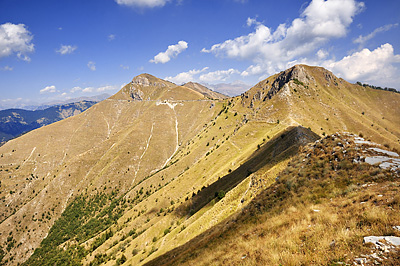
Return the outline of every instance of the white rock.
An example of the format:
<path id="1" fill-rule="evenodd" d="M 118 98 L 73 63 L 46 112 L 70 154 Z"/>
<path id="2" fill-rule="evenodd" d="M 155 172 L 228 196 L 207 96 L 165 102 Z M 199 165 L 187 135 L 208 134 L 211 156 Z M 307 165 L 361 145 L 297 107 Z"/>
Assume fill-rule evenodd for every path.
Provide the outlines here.
<path id="1" fill-rule="evenodd" d="M 392 245 L 396 246 L 400 246 L 400 237 L 392 236 L 366 236 L 368 237 L 364 237 L 364 243 L 372 243 L 376 245 L 377 246 L 385 246 L 381 241 L 381 240 L 385 240 L 386 241 Z"/>
<path id="2" fill-rule="evenodd" d="M 399 157 L 399 154 L 395 153 L 397 152 L 392 152 L 378 148 L 369 148 L 369 150 L 372 150 L 376 152 L 385 154 L 389 156 L 398 157 Z"/>

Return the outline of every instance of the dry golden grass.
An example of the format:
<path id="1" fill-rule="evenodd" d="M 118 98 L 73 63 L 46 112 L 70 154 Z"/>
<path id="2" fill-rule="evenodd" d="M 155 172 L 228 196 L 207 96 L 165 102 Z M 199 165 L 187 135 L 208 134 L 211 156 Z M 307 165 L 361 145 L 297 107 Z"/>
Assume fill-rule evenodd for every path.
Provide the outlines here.
<path id="1" fill-rule="evenodd" d="M 327 140 L 313 150 L 305 150 L 303 154 L 293 160 L 285 170 L 281 172 L 279 181 L 267 189 L 260 195 L 237 217 L 225 222 L 220 232 L 211 232 L 199 242 L 189 243 L 185 249 L 179 250 L 184 255 L 179 259 L 179 264 L 188 265 L 337 265 L 338 261 L 352 264 L 352 260 L 361 254 L 370 254 L 370 247 L 362 245 L 363 236 L 372 235 L 391 235 L 400 236 L 400 232 L 392 228 L 400 223 L 400 212 L 399 199 L 400 181 L 398 176 L 365 164 L 357 165 L 342 163 L 351 160 L 356 153 L 349 148 L 346 157 L 334 163 L 328 161 L 334 147 L 333 141 Z M 397 255 L 393 252 L 389 261 L 400 263 Z M 336 172 L 332 168 L 345 166 L 345 170 L 338 168 Z M 332 166 L 330 171 L 323 170 L 328 166 Z M 305 156 L 311 152 L 311 158 Z M 298 176 L 294 180 L 293 175 Z"/>
<path id="2" fill-rule="evenodd" d="M 243 96 L 220 101 L 210 101 L 202 94 L 147 75 L 140 75 L 149 79 L 151 86 L 141 86 L 136 78 L 136 87 L 142 90 L 144 101 L 131 101 L 131 83 L 110 99 L 96 105 L 85 113 L 30 133 L 1 147 L 0 176 L 2 182 L 1 193 L 4 204 L 0 206 L 1 223 L 0 230 L 8 233 L 0 235 L 0 244 L 6 242 L 7 234 L 12 231 L 17 244 L 7 256 L 14 257 L 14 264 L 29 257 L 68 205 L 79 195 L 86 195 L 89 199 L 102 192 L 112 199 L 123 196 L 127 203 L 120 218 L 108 228 L 114 235 L 92 252 L 88 252 L 82 262 L 86 264 L 93 261 L 94 257 L 106 254 L 109 266 L 124 255 L 131 264 L 141 264 L 169 250 L 182 245 L 211 228 L 236 211 L 230 204 L 210 204 L 194 215 L 187 213 L 177 217 L 173 211 L 205 186 L 209 186 L 241 165 L 262 145 L 290 126 L 304 125 L 320 135 L 338 131 L 351 131 L 394 148 L 398 147 L 400 115 L 399 103 L 400 95 L 356 86 L 334 77 L 328 82 L 325 78 L 326 70 L 304 66 L 310 80 L 306 87 L 290 79 L 279 93 L 266 101 L 255 96 L 266 92 L 278 74 L 260 83 Z M 316 169 L 309 169 L 309 180 L 298 181 L 288 170 L 298 167 L 292 164 L 288 167 L 287 182 L 281 187 L 293 189 L 297 187 L 304 197 L 295 206 L 296 210 L 307 211 L 301 207 L 304 201 L 318 206 L 331 194 L 334 199 L 341 196 L 348 198 L 358 193 L 358 183 L 334 185 L 316 178 L 320 172 Z M 276 261 L 295 250 L 299 240 L 292 242 L 283 239 L 281 243 L 289 248 L 270 256 Z M 237 203 L 250 180 L 246 180 L 227 196 Z M 253 174 L 254 178 L 268 180 L 262 185 L 270 185 L 276 176 L 263 178 L 263 174 L 274 164 Z M 102 231 L 79 246 L 86 249 L 107 231 Z M 260 250 L 264 243 L 260 242 L 253 256 L 268 261 Z M 165 100 L 177 100 L 175 108 L 159 103 Z M 298 233 L 302 230 L 310 217 L 298 221 Z M 258 193 L 247 193 L 243 207 Z M 50 220 L 40 218 L 43 213 L 52 209 Z M 128 236 L 132 229 L 143 233 L 137 236 Z M 324 167 L 323 173 L 330 174 L 329 167 Z M 237 263 L 247 263 L 249 256 Z M 280 205 L 274 205 L 276 210 L 281 212 Z M 176 136 L 176 125 L 178 125 L 178 142 Z M 350 176 L 344 172 L 343 180 Z M 375 178 L 382 173 L 371 175 Z M 30 180 L 31 173 L 36 177 Z M 164 235 L 166 229 L 171 231 Z"/>

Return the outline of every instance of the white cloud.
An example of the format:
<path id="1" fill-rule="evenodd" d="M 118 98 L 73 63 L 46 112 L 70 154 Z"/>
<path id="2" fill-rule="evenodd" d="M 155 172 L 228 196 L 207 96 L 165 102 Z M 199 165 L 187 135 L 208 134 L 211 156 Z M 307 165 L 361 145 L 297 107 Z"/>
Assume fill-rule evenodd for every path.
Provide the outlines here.
<path id="1" fill-rule="evenodd" d="M 96 67 L 95 62 L 91 61 L 89 61 L 87 65 L 88 67 L 91 71 L 95 71 L 96 69 Z"/>
<path id="2" fill-rule="evenodd" d="M 13 71 L 13 67 L 7 66 L 3 66 L 5 67 L 0 68 L 1 71 Z"/>
<path id="3" fill-rule="evenodd" d="M 55 51 L 58 53 L 62 55 L 71 54 L 77 49 L 77 46 L 67 45 L 61 45 L 61 47 L 57 50 Z"/>
<path id="4" fill-rule="evenodd" d="M 52 86 L 48 86 L 43 89 L 40 90 L 40 94 L 50 93 L 54 93 L 56 92 L 56 88 L 53 84 Z"/>
<path id="5" fill-rule="evenodd" d="M 218 70 L 213 72 L 209 72 L 205 74 L 202 74 L 199 78 L 200 81 L 209 83 L 213 83 L 218 82 L 225 81 L 233 75 L 236 74 L 240 74 L 240 72 L 238 70 L 234 69 L 230 68 L 232 69 L 224 70 Z"/>
<path id="6" fill-rule="evenodd" d="M 121 88 L 117 86 L 106 85 L 108 86 L 96 87 L 87 87 L 83 89 L 79 87 L 75 87 L 70 90 L 71 94 L 72 93 L 79 91 L 83 92 L 84 93 L 100 92 L 111 91 L 115 91 Z"/>
<path id="7" fill-rule="evenodd" d="M 18 24 L 6 23 L 0 25 L 0 58 L 9 56 L 15 54 L 22 60 L 30 62 L 30 58 L 26 54 L 34 52 L 34 44 L 30 42 L 32 42 L 33 37 L 32 33 L 27 30 L 25 24 Z"/>
<path id="8" fill-rule="evenodd" d="M 116 37 L 116 35 L 112 34 L 111 33 L 108 37 L 109 42 L 110 41 L 113 41 Z"/>
<path id="9" fill-rule="evenodd" d="M 121 64 L 120 67 L 125 70 L 129 70 L 129 66 L 126 66 Z"/>
<path id="10" fill-rule="evenodd" d="M 241 73 L 241 76 L 245 77 L 251 75 L 256 75 L 260 74 L 264 72 L 264 69 L 260 66 L 262 65 L 250 65 L 246 70 Z"/>
<path id="11" fill-rule="evenodd" d="M 246 35 L 225 41 L 225 42 L 213 45 L 210 49 L 203 49 L 202 52 L 211 53 L 219 56 L 243 60 L 249 60 L 256 63 L 247 70 L 242 75 L 249 75 L 253 73 L 259 73 L 258 66 L 262 67 L 266 73 L 272 74 L 286 66 L 288 62 L 309 54 L 315 51 L 331 39 L 338 38 L 346 36 L 348 27 L 352 22 L 354 16 L 363 10 L 365 4 L 352 0 L 312 0 L 310 4 L 305 8 L 300 17 L 293 20 L 290 25 L 280 24 L 275 31 L 251 18 L 247 19 L 247 25 L 255 25 L 255 31 Z"/>
<path id="12" fill-rule="evenodd" d="M 366 48 L 360 51 L 345 57 L 339 61 L 335 62 L 326 62 L 324 66 L 331 70 L 336 74 L 350 81 L 355 81 L 370 82 L 375 85 L 385 85 L 385 86 L 397 84 L 398 85 L 400 81 L 399 74 L 399 69 L 394 66 L 395 63 L 400 63 L 400 54 L 394 54 L 393 46 L 387 43 L 379 47 L 372 51 Z"/>
<path id="13" fill-rule="evenodd" d="M 255 19 L 257 18 L 252 18 L 248 17 L 246 23 L 248 27 L 253 26 L 251 25 L 256 25 L 261 24 Z"/>
<path id="14" fill-rule="evenodd" d="M 187 72 L 183 72 L 178 74 L 174 77 L 170 76 L 171 77 L 166 77 L 165 79 L 170 81 L 176 84 L 182 84 L 187 82 L 196 80 L 195 76 L 208 70 L 208 67 L 204 67 L 203 69 L 198 70 L 194 69 Z"/>
<path id="15" fill-rule="evenodd" d="M 364 36 L 361 35 L 352 42 L 360 44 L 361 47 L 369 40 L 375 37 L 375 35 L 379 33 L 388 31 L 394 27 L 396 27 L 398 26 L 397 22 L 396 24 L 391 24 L 385 25 L 376 29 L 368 35 Z"/>
<path id="16" fill-rule="evenodd" d="M 188 43 L 184 41 L 179 41 L 178 44 L 173 45 L 169 45 L 167 50 L 165 52 L 161 52 L 154 57 L 154 59 L 150 60 L 150 62 L 158 64 L 158 63 L 162 63 L 163 64 L 168 62 L 182 52 L 188 48 Z"/>
<path id="17" fill-rule="evenodd" d="M 81 91 L 85 93 L 89 92 L 89 93 L 94 91 L 96 89 L 93 87 L 88 87 L 84 89 Z"/>
<path id="18" fill-rule="evenodd" d="M 240 74 L 239 70 L 233 69 L 223 70 L 219 70 L 211 72 L 207 72 L 209 68 L 207 67 L 202 68 L 204 69 L 195 69 L 185 72 L 180 73 L 173 77 L 172 76 L 164 78 L 176 84 L 182 84 L 191 81 L 195 82 L 212 83 L 221 82 L 226 81 L 226 80 L 231 78 L 232 76 L 236 74 Z"/>
<path id="19" fill-rule="evenodd" d="M 109 91 L 117 90 L 119 88 L 116 86 L 112 86 L 108 85 L 110 86 L 105 86 L 97 88 L 96 91 L 96 92 L 100 92 Z"/>
<path id="20" fill-rule="evenodd" d="M 318 59 L 325 59 L 329 54 L 326 50 L 322 49 L 320 49 L 319 51 L 318 49 L 317 55 Z"/>
<path id="21" fill-rule="evenodd" d="M 72 93 L 74 93 L 78 91 L 82 91 L 82 88 L 77 86 L 78 87 L 74 87 L 69 91 Z"/>
<path id="22" fill-rule="evenodd" d="M 148 8 L 161 7 L 165 5 L 166 3 L 170 1 L 171 0 L 116 0 L 114 1 L 120 5 L 132 6 L 133 7 Z"/>

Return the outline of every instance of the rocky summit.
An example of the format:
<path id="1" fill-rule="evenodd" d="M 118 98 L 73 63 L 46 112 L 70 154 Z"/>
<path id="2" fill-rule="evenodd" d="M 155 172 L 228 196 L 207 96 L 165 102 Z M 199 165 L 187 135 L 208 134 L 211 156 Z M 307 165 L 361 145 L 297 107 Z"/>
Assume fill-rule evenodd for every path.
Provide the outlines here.
<path id="1" fill-rule="evenodd" d="M 350 83 L 319 67 L 296 65 L 260 82 L 238 97 L 228 97 L 191 82 L 180 86 L 147 74 L 139 75 L 114 95 L 79 114 L 31 131 L 4 144 L 0 149 L 0 263 L 6 265 L 320 265 L 332 265 L 376 262 L 391 266 L 399 263 L 398 247 L 390 241 L 399 237 L 399 200 L 400 94 Z M 378 249 L 377 243 L 383 243 L 389 252 Z"/>

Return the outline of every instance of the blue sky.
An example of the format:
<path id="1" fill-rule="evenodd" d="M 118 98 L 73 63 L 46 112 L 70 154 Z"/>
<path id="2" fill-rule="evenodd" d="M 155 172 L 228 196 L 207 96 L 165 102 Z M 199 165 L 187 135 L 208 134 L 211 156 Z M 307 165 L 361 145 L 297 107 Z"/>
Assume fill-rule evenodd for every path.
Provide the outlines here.
<path id="1" fill-rule="evenodd" d="M 161 78 L 168 79 L 178 84 L 189 81 L 195 81 L 210 84 L 243 82 L 252 85 L 265 78 L 298 63 L 323 66 L 351 82 L 359 81 L 381 86 L 400 88 L 400 0 L 365 1 L 345 0 L 315 0 L 309 1 L 287 0 L 276 1 L 262 0 L 39 0 L 0 0 L 0 106 L 9 107 L 107 93 L 113 94 L 138 74 L 149 73 Z"/>

